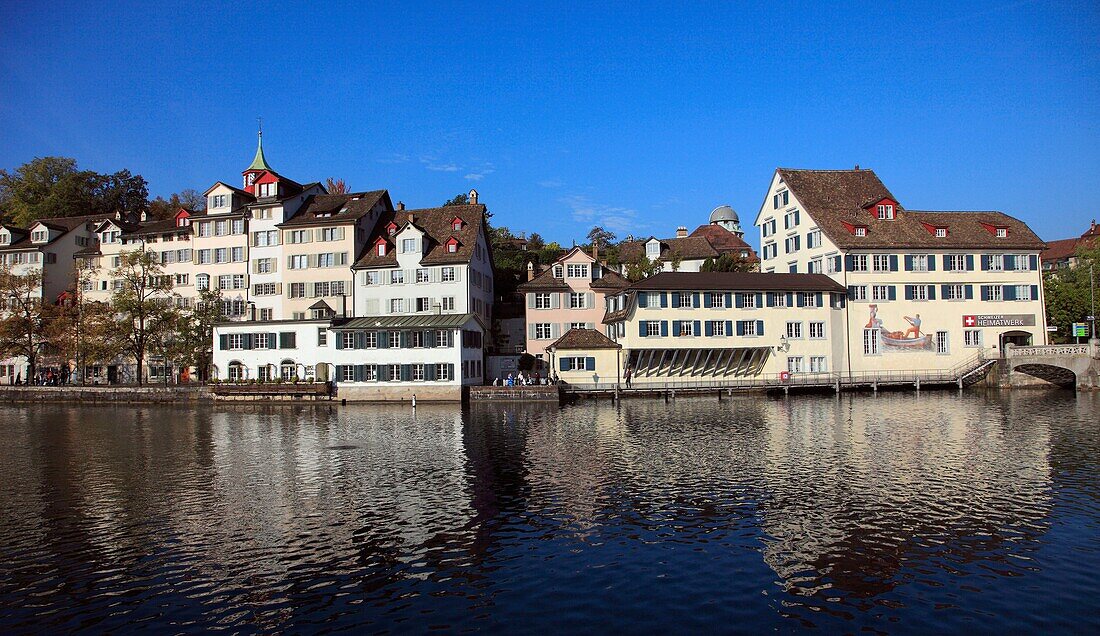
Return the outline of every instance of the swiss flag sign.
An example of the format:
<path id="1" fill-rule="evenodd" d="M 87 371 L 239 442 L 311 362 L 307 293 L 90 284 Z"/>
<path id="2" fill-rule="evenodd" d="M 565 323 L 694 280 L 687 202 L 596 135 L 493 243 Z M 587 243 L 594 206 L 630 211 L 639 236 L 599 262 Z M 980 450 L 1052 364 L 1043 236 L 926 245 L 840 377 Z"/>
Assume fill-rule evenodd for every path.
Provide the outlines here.
<path id="1" fill-rule="evenodd" d="M 977 322 L 976 316 L 972 315 L 963 315 L 963 321 L 964 327 L 972 327 L 976 326 Z"/>

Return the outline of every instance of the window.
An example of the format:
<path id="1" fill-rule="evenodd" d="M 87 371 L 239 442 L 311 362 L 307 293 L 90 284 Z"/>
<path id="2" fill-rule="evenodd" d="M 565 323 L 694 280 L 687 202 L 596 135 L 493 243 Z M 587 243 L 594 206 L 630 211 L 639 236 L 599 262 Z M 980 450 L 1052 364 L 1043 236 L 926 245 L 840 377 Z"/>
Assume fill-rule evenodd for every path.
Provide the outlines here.
<path id="1" fill-rule="evenodd" d="M 455 297 L 451 296 L 447 296 L 440 299 L 442 300 L 441 305 L 442 311 L 454 311 L 455 307 Z"/>
<path id="2" fill-rule="evenodd" d="M 232 262 L 242 262 L 245 260 L 243 247 L 233 247 L 231 251 L 231 256 Z"/>
<path id="3" fill-rule="evenodd" d="M 223 220 L 219 220 L 214 223 L 214 236 L 223 236 L 228 234 L 229 230 L 229 225 L 227 221 Z"/>
<path id="4" fill-rule="evenodd" d="M 317 297 L 330 296 L 330 286 L 328 282 L 313 282 L 313 296 Z"/>
<path id="5" fill-rule="evenodd" d="M 535 339 L 543 340 L 551 338 L 551 323 L 535 323 Z"/>
<path id="6" fill-rule="evenodd" d="M 228 196 L 224 194 L 214 195 L 210 197 L 210 208 L 222 208 L 227 207 L 228 203 Z"/>
<path id="7" fill-rule="evenodd" d="M 450 377 L 450 364 L 437 363 L 435 366 L 435 377 L 437 381 L 449 381 L 454 379 Z"/>
<path id="8" fill-rule="evenodd" d="M 1018 301 L 1028 301 L 1033 300 L 1031 296 L 1031 287 L 1028 285 L 1015 285 L 1015 299 Z"/>
<path id="9" fill-rule="evenodd" d="M 865 272 L 868 271 L 868 264 L 867 255 L 863 254 L 850 255 L 851 265 L 851 271 Z"/>
<path id="10" fill-rule="evenodd" d="M 764 237 L 772 236 L 776 233 L 777 229 L 777 221 L 774 219 L 769 219 L 763 223 L 762 228 L 762 233 Z"/>
<path id="11" fill-rule="evenodd" d="M 570 309 L 582 309 L 586 308 L 586 293 L 569 293 Z"/>
<path id="12" fill-rule="evenodd" d="M 267 349 L 272 348 L 273 343 L 269 342 L 270 338 L 268 333 L 258 333 L 254 335 L 254 349 Z"/>
<path id="13" fill-rule="evenodd" d="M 763 246 L 763 256 L 765 260 L 770 259 L 776 257 L 778 252 L 778 248 L 777 244 L 773 243 L 769 243 Z"/>
<path id="14" fill-rule="evenodd" d="M 416 312 L 426 312 L 431 310 L 430 297 L 417 297 L 416 300 Z"/>
<path id="15" fill-rule="evenodd" d="M 912 271 L 923 272 L 929 271 L 929 255 L 914 255 L 909 258 L 911 258 L 911 263 Z"/>
<path id="16" fill-rule="evenodd" d="M 773 195 L 773 209 L 777 209 L 782 206 L 787 205 L 789 201 L 789 191 L 785 190 L 780 192 Z"/>
<path id="17" fill-rule="evenodd" d="M 404 270 L 392 270 L 390 273 L 390 284 L 404 284 Z"/>
<path id="18" fill-rule="evenodd" d="M 811 321 L 809 324 L 809 339 L 821 339 L 825 338 L 825 323 L 818 321 Z"/>
<path id="19" fill-rule="evenodd" d="M 995 234 L 996 238 L 1006 238 L 1008 233 L 1007 228 L 996 228 Z"/>
<path id="20" fill-rule="evenodd" d="M 458 245 L 457 242 L 452 240 L 447 243 L 447 249 L 449 253 L 456 253 Z"/>
<path id="21" fill-rule="evenodd" d="M 660 255 L 660 242 L 653 241 L 646 244 L 646 256 L 651 260 L 656 260 Z"/>
<path id="22" fill-rule="evenodd" d="M 872 256 L 872 267 L 874 272 L 886 272 L 891 271 L 890 264 L 890 259 L 888 255 L 883 255 L 877 254 Z"/>
<path id="23" fill-rule="evenodd" d="M 228 339 L 228 348 L 231 350 L 238 350 L 243 349 L 243 334 L 229 334 Z"/>
<path id="24" fill-rule="evenodd" d="M 975 329 L 970 330 L 964 330 L 964 347 L 981 347 L 982 343 L 981 330 Z"/>
<path id="25" fill-rule="evenodd" d="M 827 358 L 823 356 L 812 356 L 810 359 L 810 373 L 823 373 L 828 371 L 827 364 Z"/>
<path id="26" fill-rule="evenodd" d="M 647 337 L 660 335 L 660 323 L 657 321 L 646 321 L 646 335 Z"/>
<path id="27" fill-rule="evenodd" d="M 589 274 L 589 268 L 587 264 L 568 264 L 566 269 L 567 277 L 570 278 L 587 278 Z"/>
<path id="28" fill-rule="evenodd" d="M 205 274 L 198 274 L 196 277 L 196 290 L 208 290 L 210 285 L 210 279 L 209 275 Z"/>
<path id="29" fill-rule="evenodd" d="M 710 331 L 713 336 L 724 336 L 728 335 L 725 329 L 725 321 L 709 321 L 710 325 Z"/>
<path id="30" fill-rule="evenodd" d="M 925 285 L 914 285 L 912 286 L 906 286 L 910 288 L 911 300 L 920 301 L 925 301 L 929 300 L 929 287 Z"/>
<path id="31" fill-rule="evenodd" d="M 789 356 L 787 359 L 787 371 L 792 374 L 803 372 L 803 356 Z"/>
<path id="32" fill-rule="evenodd" d="M 883 285 L 874 285 L 872 288 L 872 300 L 877 301 L 885 301 L 890 300 L 889 295 L 889 286 Z"/>
<path id="33" fill-rule="evenodd" d="M 214 263 L 225 263 L 229 262 L 229 252 L 228 248 L 218 248 L 214 250 Z"/>
<path id="34" fill-rule="evenodd" d="M 785 240 L 785 253 L 792 253 L 797 252 L 800 248 L 800 236 L 793 236 L 789 237 Z"/>
<path id="35" fill-rule="evenodd" d="M 820 229 L 815 229 L 807 234 L 807 248 L 809 249 L 821 247 L 822 243 L 822 233 Z"/>
<path id="36" fill-rule="evenodd" d="M 430 281 L 430 270 L 423 268 L 417 268 L 415 274 L 415 279 L 417 283 L 424 283 Z"/>
<path id="37" fill-rule="evenodd" d="M 266 183 L 258 185 L 259 194 L 258 196 L 262 198 L 265 197 L 271 197 L 276 196 L 277 192 L 277 183 L 273 182 L 271 183 Z"/>
<path id="38" fill-rule="evenodd" d="M 787 307 L 787 297 L 786 293 L 778 292 L 780 293 L 773 293 L 773 301 L 775 307 Z"/>
<path id="39" fill-rule="evenodd" d="M 317 254 L 317 267 L 322 268 L 326 268 L 333 267 L 335 263 L 335 255 L 332 253 Z"/>
<path id="40" fill-rule="evenodd" d="M 691 308 L 693 303 L 692 302 L 692 294 L 685 292 L 681 292 L 678 296 L 677 308 Z"/>
<path id="41" fill-rule="evenodd" d="M 534 309 L 551 309 L 551 293 L 534 293 Z"/>
<path id="42" fill-rule="evenodd" d="M 875 328 L 876 329 L 864 329 L 863 334 L 863 351 L 864 355 L 879 355 L 881 344 L 881 333 L 879 329 Z"/>
<path id="43" fill-rule="evenodd" d="M 342 239 L 342 228 L 322 228 L 320 232 L 320 240 L 325 242 L 338 240 Z"/>
<path id="44" fill-rule="evenodd" d="M 933 235 L 937 238 L 946 238 L 947 234 L 947 229 L 942 227 L 936 227 Z"/>
<path id="45" fill-rule="evenodd" d="M 866 237 L 866 227 L 860 226 L 854 228 L 854 235 L 858 237 Z"/>
<path id="46" fill-rule="evenodd" d="M 784 223 L 785 229 L 791 229 L 795 227 L 799 224 L 799 210 L 793 210 L 784 214 Z"/>
<path id="47" fill-rule="evenodd" d="M 683 321 L 679 321 L 679 332 L 675 335 L 680 336 L 694 336 L 693 326 L 693 322 L 688 320 Z"/>
<path id="48" fill-rule="evenodd" d="M 877 218 L 881 220 L 889 220 L 894 218 L 894 206 L 890 204 L 879 204 L 877 207 Z"/>
<path id="49" fill-rule="evenodd" d="M 232 284 L 232 275 L 222 275 L 218 277 L 218 289 L 223 290 L 230 289 Z"/>
<path id="50" fill-rule="evenodd" d="M 999 285 L 992 285 L 986 286 L 987 292 L 987 296 L 986 300 L 993 301 L 999 301 L 1003 300 L 1003 287 Z"/>
<path id="51" fill-rule="evenodd" d="M 273 308 L 261 308 L 259 314 L 259 319 L 263 321 L 269 321 L 273 319 Z"/>
<path id="52" fill-rule="evenodd" d="M 39 230 L 32 233 L 32 241 L 37 242 L 45 242 L 48 238 L 48 232 Z"/>
<path id="53" fill-rule="evenodd" d="M 401 253 L 413 253 L 417 251 L 417 239 L 413 238 L 406 238 L 401 241 Z"/>
<path id="54" fill-rule="evenodd" d="M 712 308 L 725 308 L 725 294 L 721 293 L 715 293 L 711 292 L 713 293 L 709 293 L 710 299 L 710 303 Z"/>
<path id="55" fill-rule="evenodd" d="M 741 321 L 743 331 L 743 335 L 748 336 L 754 336 L 758 335 L 757 330 L 757 321 L 747 320 L 749 321 Z"/>
<path id="56" fill-rule="evenodd" d="M 386 244 L 383 242 L 379 242 L 376 247 L 376 252 L 378 256 L 385 256 L 386 252 Z"/>
<path id="57" fill-rule="evenodd" d="M 443 267 L 441 271 L 441 281 L 446 282 L 451 282 L 456 280 L 454 267 Z"/>
<path id="58" fill-rule="evenodd" d="M 274 272 L 274 259 L 270 258 L 263 258 L 254 260 L 254 269 L 257 274 L 269 274 Z"/>
<path id="59" fill-rule="evenodd" d="M 289 298 L 305 298 L 306 294 L 304 282 L 294 282 L 290 283 L 289 282 L 288 293 Z"/>
<path id="60" fill-rule="evenodd" d="M 198 252 L 198 264 L 209 264 L 212 262 L 211 253 L 211 249 L 199 249 Z"/>
<path id="61" fill-rule="evenodd" d="M 174 279 L 174 284 L 178 286 L 184 286 L 188 285 L 189 278 L 189 274 L 175 274 Z"/>
<path id="62" fill-rule="evenodd" d="M 404 309 L 403 299 L 390 299 L 390 313 L 403 313 Z"/>
<path id="63" fill-rule="evenodd" d="M 400 332 L 395 331 L 389 332 L 388 343 L 390 348 L 401 348 L 401 343 Z"/>
<path id="64" fill-rule="evenodd" d="M 757 298 L 755 293 L 739 293 L 742 308 L 757 308 L 756 298 Z"/>
<path id="65" fill-rule="evenodd" d="M 453 346 L 453 332 L 448 330 L 435 331 L 435 346 L 439 348 L 449 348 Z"/>
<path id="66" fill-rule="evenodd" d="M 802 322 L 786 322 L 786 337 L 789 339 L 802 339 Z"/>
<path id="67" fill-rule="evenodd" d="M 317 344 L 322 347 L 327 346 L 327 330 L 324 328 L 318 328 L 317 333 Z"/>
<path id="68" fill-rule="evenodd" d="M 1004 260 L 1003 255 L 987 255 L 988 271 L 1004 271 Z"/>
<path id="69" fill-rule="evenodd" d="M 231 226 L 231 234 L 238 235 L 245 233 L 244 219 L 233 219 Z"/>
<path id="70" fill-rule="evenodd" d="M 268 231 L 253 232 L 253 245 L 258 247 L 273 246 L 278 244 L 278 233 L 275 229 Z"/>
<path id="71" fill-rule="evenodd" d="M 553 277 L 560 279 L 564 277 L 564 269 L 562 265 L 558 264 L 553 267 Z"/>
<path id="72" fill-rule="evenodd" d="M 949 335 L 947 331 L 937 331 L 935 339 L 936 341 L 936 350 L 937 354 L 945 355 L 949 353 L 949 346 L 948 339 Z"/>
<path id="73" fill-rule="evenodd" d="M 943 296 L 945 300 L 962 300 L 965 298 L 964 293 L 964 285 L 958 284 L 954 285 L 943 285 Z"/>
<path id="74" fill-rule="evenodd" d="M 258 296 L 273 295 L 276 293 L 276 284 L 272 282 L 273 283 L 265 283 L 255 284 L 253 287 L 253 294 Z"/>
<path id="75" fill-rule="evenodd" d="M 823 269 L 823 262 L 821 258 L 817 258 L 810 261 L 808 268 L 808 273 L 813 274 L 818 274 L 822 273 Z"/>
<path id="76" fill-rule="evenodd" d="M 947 255 L 946 260 L 946 269 L 949 271 L 966 271 L 967 269 L 965 255 L 957 254 L 953 254 L 951 255 Z"/>

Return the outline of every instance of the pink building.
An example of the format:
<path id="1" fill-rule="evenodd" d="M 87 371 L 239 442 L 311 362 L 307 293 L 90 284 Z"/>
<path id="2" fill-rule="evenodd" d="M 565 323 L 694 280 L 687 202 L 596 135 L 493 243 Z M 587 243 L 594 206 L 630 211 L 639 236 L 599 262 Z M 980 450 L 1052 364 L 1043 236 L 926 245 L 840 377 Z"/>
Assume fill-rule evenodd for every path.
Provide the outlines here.
<path id="1" fill-rule="evenodd" d="M 543 271 L 517 288 L 526 297 L 526 352 L 542 360 L 547 360 L 545 348 L 572 328 L 593 329 L 602 331 L 602 321 L 606 308 L 605 295 L 617 293 L 629 284 L 623 277 L 607 268 L 579 248 L 574 248 Z"/>

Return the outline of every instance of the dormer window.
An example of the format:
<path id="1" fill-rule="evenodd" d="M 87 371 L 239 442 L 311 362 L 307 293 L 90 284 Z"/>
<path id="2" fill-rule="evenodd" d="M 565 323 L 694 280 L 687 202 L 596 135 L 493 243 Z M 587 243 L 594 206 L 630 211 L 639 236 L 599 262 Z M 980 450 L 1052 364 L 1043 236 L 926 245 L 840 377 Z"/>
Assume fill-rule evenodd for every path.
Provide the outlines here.
<path id="1" fill-rule="evenodd" d="M 0 233 L 0 245 L 6 245 L 10 244 L 11 240 L 11 235 L 5 231 L 4 233 Z"/>
<path id="2" fill-rule="evenodd" d="M 417 250 L 417 239 L 413 238 L 406 238 L 401 241 L 401 253 L 415 253 Z"/>
<path id="3" fill-rule="evenodd" d="M 211 208 L 223 208 L 228 206 L 228 195 L 222 194 L 217 195 L 212 195 L 210 198 L 210 204 L 209 204 Z"/>
<path id="4" fill-rule="evenodd" d="M 558 264 L 553 267 L 553 277 L 560 279 L 564 278 L 564 269 L 562 265 Z"/>
<path id="5" fill-rule="evenodd" d="M 946 238 L 948 234 L 947 229 L 948 228 L 942 227 L 935 228 L 934 236 L 937 238 Z"/>
<path id="6" fill-rule="evenodd" d="M 862 226 L 854 227 L 854 235 L 858 237 L 865 237 L 867 228 Z"/>
<path id="7" fill-rule="evenodd" d="M 379 242 L 376 247 L 376 254 L 379 256 L 386 256 L 386 242 Z"/>
<path id="8" fill-rule="evenodd" d="M 258 185 L 258 196 L 261 198 L 277 196 L 278 190 L 278 186 L 277 182 L 272 182 L 270 183 L 263 183 Z"/>
<path id="9" fill-rule="evenodd" d="M 463 222 L 461 218 L 456 217 L 451 221 L 452 230 L 457 232 L 461 230 L 463 226 Z"/>
<path id="10" fill-rule="evenodd" d="M 996 238 L 1005 238 L 1008 236 L 1008 232 L 1007 228 L 996 228 L 995 234 Z"/>
<path id="11" fill-rule="evenodd" d="M 657 241 L 652 241 L 646 244 L 646 256 L 652 260 L 658 258 L 660 255 L 660 243 Z"/>
<path id="12" fill-rule="evenodd" d="M 446 245 L 448 253 L 456 253 L 459 245 L 459 241 L 453 237 L 447 241 Z"/>
<path id="13" fill-rule="evenodd" d="M 877 218 L 881 220 L 890 220 L 894 219 L 894 206 L 891 204 L 877 204 Z"/>
<path id="14" fill-rule="evenodd" d="M 48 238 L 48 230 L 37 230 L 32 233 L 32 241 L 36 243 L 42 243 L 47 242 Z"/>
<path id="15" fill-rule="evenodd" d="M 386 226 L 387 232 L 390 236 L 395 235 L 398 229 L 397 225 L 392 222 Z"/>

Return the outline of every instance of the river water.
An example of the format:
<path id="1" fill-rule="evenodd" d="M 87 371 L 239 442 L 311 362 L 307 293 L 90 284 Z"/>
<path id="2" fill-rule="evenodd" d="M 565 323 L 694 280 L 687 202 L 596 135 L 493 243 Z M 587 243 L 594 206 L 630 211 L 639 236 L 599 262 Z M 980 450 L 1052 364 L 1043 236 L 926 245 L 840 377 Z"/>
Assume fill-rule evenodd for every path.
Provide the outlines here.
<path id="1" fill-rule="evenodd" d="M 526 633 L 617 631 L 649 633 L 793 631 L 815 626 L 821 632 L 1100 632 L 1100 396 L 1062 392 L 982 392 L 779 397 L 705 398 L 596 404 L 447 407 L 149 407 L 5 406 L 0 411 L 0 628 L 4 633 L 88 631 L 178 633 L 220 628 L 233 632 L 424 632 L 433 630 Z"/>

